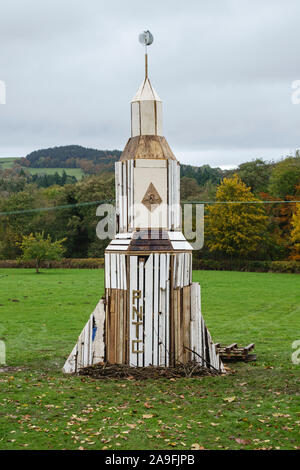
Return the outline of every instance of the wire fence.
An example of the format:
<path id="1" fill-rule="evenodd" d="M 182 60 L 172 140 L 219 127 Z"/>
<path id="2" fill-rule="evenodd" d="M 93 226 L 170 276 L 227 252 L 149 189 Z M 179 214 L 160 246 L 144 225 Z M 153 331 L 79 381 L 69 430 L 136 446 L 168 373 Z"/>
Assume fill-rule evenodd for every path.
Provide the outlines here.
<path id="1" fill-rule="evenodd" d="M 110 204 L 115 203 L 115 199 L 109 199 L 111 200 L 93 201 L 82 202 L 71 204 L 69 204 L 40 208 L 24 209 L 9 211 L 0 212 L 0 216 L 16 215 L 20 214 L 47 211 L 59 210 L 72 208 L 104 204 Z M 224 204 L 275 204 L 300 203 L 300 200 L 282 200 L 268 201 L 257 200 L 253 201 L 181 201 L 181 205 L 188 204 L 201 204 L 205 205 Z"/>

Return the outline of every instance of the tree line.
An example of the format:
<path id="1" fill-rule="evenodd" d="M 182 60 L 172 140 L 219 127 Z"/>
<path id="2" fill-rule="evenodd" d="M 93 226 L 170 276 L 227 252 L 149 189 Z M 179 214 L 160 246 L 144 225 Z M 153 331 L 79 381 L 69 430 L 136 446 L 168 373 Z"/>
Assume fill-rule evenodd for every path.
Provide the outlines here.
<path id="1" fill-rule="evenodd" d="M 196 256 L 208 259 L 233 259 L 284 260 L 289 259 L 300 260 L 300 202 L 300 165 L 300 153 L 296 153 L 277 162 L 269 162 L 259 159 L 241 164 L 235 170 L 224 170 L 206 165 L 200 167 L 181 165 L 181 201 L 199 201 L 209 202 L 205 207 L 205 246 Z M 95 175 L 86 175 L 80 182 L 64 172 L 62 176 L 56 175 L 29 176 L 25 167 L 17 166 L 10 170 L 0 170 L 0 233 L 0 259 L 16 259 L 21 255 L 20 246 L 23 236 L 43 232 L 53 240 L 65 239 L 65 256 L 71 258 L 102 257 L 107 241 L 101 241 L 96 236 L 96 226 L 99 221 L 95 213 L 97 206 L 75 206 L 79 203 L 93 201 L 114 200 L 114 173 L 102 171 Z M 17 214 L 8 214 L 10 212 L 31 210 Z M 45 207 L 54 210 L 38 211 Z M 58 205 L 65 208 L 55 209 Z"/>
<path id="2" fill-rule="evenodd" d="M 25 167 L 42 168 L 81 168 L 89 174 L 91 168 L 98 165 L 98 169 L 106 169 L 106 171 L 112 171 L 114 166 L 114 162 L 118 160 L 122 152 L 118 150 L 100 150 L 87 148 L 77 145 L 69 145 L 67 146 L 63 146 L 37 150 L 32 152 L 18 161 L 19 164 Z M 86 168 L 85 170 L 82 165 Z"/>

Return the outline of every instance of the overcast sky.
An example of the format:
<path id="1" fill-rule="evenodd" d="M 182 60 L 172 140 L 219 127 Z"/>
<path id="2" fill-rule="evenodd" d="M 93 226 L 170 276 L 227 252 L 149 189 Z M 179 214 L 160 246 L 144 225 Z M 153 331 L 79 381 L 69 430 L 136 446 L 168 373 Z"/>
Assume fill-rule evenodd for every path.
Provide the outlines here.
<path id="1" fill-rule="evenodd" d="M 164 103 L 164 134 L 177 157 L 182 163 L 228 167 L 256 158 L 277 159 L 300 147 L 300 105 L 292 104 L 292 82 L 300 79 L 299 45 L 300 41 L 300 0 L 187 0 L 181 3 L 170 0 L 85 0 L 0 0 L 0 79 L 6 83 L 6 105 L 0 104 L 0 156 L 24 156 L 32 150 L 60 145 L 75 144 L 101 149 L 124 148 L 130 133 L 130 101 L 143 79 L 144 71 L 143 47 L 138 43 L 138 33 L 147 28 L 154 34 L 154 43 L 149 49 L 150 80 Z"/>

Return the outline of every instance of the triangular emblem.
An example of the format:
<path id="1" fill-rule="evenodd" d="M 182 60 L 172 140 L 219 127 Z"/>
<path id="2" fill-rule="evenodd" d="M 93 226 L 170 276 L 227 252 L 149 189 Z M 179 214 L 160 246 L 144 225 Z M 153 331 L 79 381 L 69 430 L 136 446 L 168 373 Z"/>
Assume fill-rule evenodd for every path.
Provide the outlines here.
<path id="1" fill-rule="evenodd" d="M 149 211 L 152 212 L 162 203 L 162 200 L 158 192 L 152 182 L 150 184 L 146 192 L 142 201 L 142 202 Z"/>

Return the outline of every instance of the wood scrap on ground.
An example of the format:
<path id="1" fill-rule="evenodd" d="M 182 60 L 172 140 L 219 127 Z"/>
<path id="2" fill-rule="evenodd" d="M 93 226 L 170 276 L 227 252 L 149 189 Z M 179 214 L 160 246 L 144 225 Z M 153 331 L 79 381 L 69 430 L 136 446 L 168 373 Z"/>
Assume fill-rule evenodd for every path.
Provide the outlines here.
<path id="1" fill-rule="evenodd" d="M 238 347 L 237 343 L 234 343 L 228 346 L 223 346 L 222 347 L 220 343 L 216 343 L 215 345 L 217 353 L 219 354 L 222 361 L 224 362 L 228 362 L 243 361 L 247 362 L 256 360 L 256 354 L 249 354 L 254 350 L 255 344 L 251 342 L 248 346 L 244 347 Z"/>
<path id="2" fill-rule="evenodd" d="M 132 379 L 139 380 L 150 379 L 167 378 L 167 379 L 184 377 L 188 378 L 206 376 L 212 376 L 221 375 L 221 373 L 213 369 L 209 369 L 200 365 L 200 364 L 194 361 L 183 364 L 180 363 L 173 367 L 160 367 L 156 366 L 138 367 L 134 367 L 124 364 L 120 364 L 100 363 L 82 368 L 78 373 L 78 375 L 89 376 L 98 379 Z"/>

